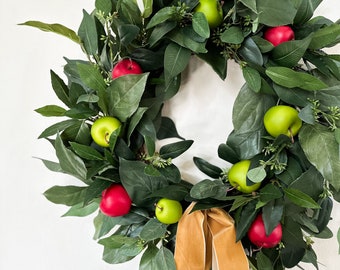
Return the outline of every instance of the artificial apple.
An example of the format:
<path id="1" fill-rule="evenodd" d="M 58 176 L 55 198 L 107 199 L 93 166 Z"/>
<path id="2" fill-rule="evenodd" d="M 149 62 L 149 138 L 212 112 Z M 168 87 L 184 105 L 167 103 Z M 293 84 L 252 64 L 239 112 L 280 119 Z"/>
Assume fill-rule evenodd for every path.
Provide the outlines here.
<path id="1" fill-rule="evenodd" d="M 124 75 L 133 74 L 140 74 L 143 72 L 142 69 L 139 64 L 131 59 L 127 58 L 125 58 L 121 60 L 113 67 L 112 72 L 112 78 L 117 78 Z"/>
<path id="2" fill-rule="evenodd" d="M 270 135 L 277 138 L 280 134 L 288 135 L 286 136 L 293 138 L 299 131 L 302 125 L 302 120 L 298 117 L 298 112 L 295 108 L 285 105 L 278 105 L 272 107 L 265 113 L 264 118 L 264 124 L 265 128 Z"/>
<path id="3" fill-rule="evenodd" d="M 197 6 L 194 11 L 196 12 L 200 12 L 204 14 L 208 22 L 210 28 L 215 28 L 220 25 L 223 21 L 223 10 L 222 10 L 220 2 L 216 0 L 200 0 L 198 5 Z"/>
<path id="4" fill-rule="evenodd" d="M 262 216 L 262 214 L 259 214 L 255 219 L 251 225 L 247 233 L 249 240 L 255 245 L 260 248 L 270 248 L 274 247 L 278 244 L 280 243 L 282 236 L 282 227 L 280 222 L 269 235 L 266 235 L 266 232 L 264 222 Z"/>
<path id="5" fill-rule="evenodd" d="M 121 123 L 117 118 L 109 116 L 104 116 L 102 117 L 97 119 L 93 124 L 90 131 L 92 138 L 94 142 L 103 147 L 108 147 L 109 145 L 109 141 L 111 134 L 121 126 Z"/>
<path id="6" fill-rule="evenodd" d="M 132 202 L 131 199 L 128 194 L 124 187 L 120 184 L 112 184 L 111 186 L 102 192 L 102 197 L 100 203 L 100 209 L 102 213 L 108 216 L 114 217 L 126 215 L 130 210 Z"/>
<path id="7" fill-rule="evenodd" d="M 155 213 L 156 217 L 161 223 L 168 224 L 173 224 L 177 222 L 178 222 L 182 215 L 183 211 L 182 206 L 179 201 L 173 200 L 166 198 L 161 198 L 156 204 Z"/>
<path id="8" fill-rule="evenodd" d="M 228 179 L 230 184 L 235 188 L 243 193 L 250 193 L 256 190 L 260 187 L 261 183 L 255 183 L 252 185 L 247 185 L 247 173 L 249 169 L 251 162 L 250 160 L 241 160 L 233 165 L 229 170 L 228 173 Z"/>
<path id="9" fill-rule="evenodd" d="M 275 46 L 276 46 L 284 42 L 292 40 L 296 37 L 295 36 L 294 32 L 290 26 L 279 26 L 275 27 L 269 28 L 264 32 L 264 39 L 265 39 L 270 42 Z"/>

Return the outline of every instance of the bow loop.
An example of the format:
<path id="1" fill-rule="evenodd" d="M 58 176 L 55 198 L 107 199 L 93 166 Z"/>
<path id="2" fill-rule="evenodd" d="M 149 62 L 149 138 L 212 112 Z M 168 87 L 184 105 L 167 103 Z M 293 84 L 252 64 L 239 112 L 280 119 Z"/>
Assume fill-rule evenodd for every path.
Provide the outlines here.
<path id="1" fill-rule="evenodd" d="M 249 265 L 244 250 L 240 241 L 236 242 L 236 234 L 233 219 L 223 209 L 217 208 L 191 212 L 195 203 L 192 203 L 186 210 L 178 224 L 176 240 L 175 255 L 176 266 L 177 270 L 249 270 Z"/>

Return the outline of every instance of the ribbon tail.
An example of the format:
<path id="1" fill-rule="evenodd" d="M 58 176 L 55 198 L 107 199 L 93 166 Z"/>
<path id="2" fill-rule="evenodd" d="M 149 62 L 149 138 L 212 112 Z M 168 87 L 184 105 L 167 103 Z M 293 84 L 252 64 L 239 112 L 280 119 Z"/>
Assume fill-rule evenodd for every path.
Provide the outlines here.
<path id="1" fill-rule="evenodd" d="M 208 226 L 210 231 L 212 235 L 213 255 L 213 270 L 249 270 L 249 265 L 248 260 L 244 251 L 241 241 L 236 242 L 236 232 L 233 219 L 223 210 L 218 208 L 212 208 L 208 213 Z"/>
<path id="2" fill-rule="evenodd" d="M 193 202 L 186 210 L 183 215 L 178 224 L 176 236 L 176 243 L 174 257 L 175 257 L 176 267 L 177 270 L 210 270 L 211 260 L 211 252 L 209 254 L 209 250 L 211 251 L 211 247 L 207 247 L 207 243 L 211 243 L 211 240 L 205 238 L 209 236 L 205 214 L 201 211 L 195 211 L 190 213 L 194 206 Z"/>

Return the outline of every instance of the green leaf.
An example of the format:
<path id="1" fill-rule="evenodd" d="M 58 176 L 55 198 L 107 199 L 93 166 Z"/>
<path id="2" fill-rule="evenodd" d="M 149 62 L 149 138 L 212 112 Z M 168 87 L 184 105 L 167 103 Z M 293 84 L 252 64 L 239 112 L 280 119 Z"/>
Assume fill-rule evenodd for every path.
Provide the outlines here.
<path id="1" fill-rule="evenodd" d="M 194 198 L 200 200 L 200 199 L 213 198 L 220 198 L 225 197 L 227 192 L 226 189 L 227 189 L 223 182 L 219 180 L 214 180 L 214 181 L 207 179 L 206 179 L 199 182 L 192 187 L 190 191 L 190 196 Z"/>
<path id="2" fill-rule="evenodd" d="M 236 162 L 240 161 L 240 160 L 236 152 L 228 145 L 223 143 L 224 144 L 220 144 L 218 148 L 218 156 L 222 159 L 232 164 L 236 163 Z"/>
<path id="3" fill-rule="evenodd" d="M 217 179 L 221 176 L 222 172 L 222 170 L 218 167 L 210 163 L 203 159 L 198 157 L 194 157 L 193 160 L 195 164 L 199 169 L 201 171 L 207 175 L 212 178 Z"/>
<path id="4" fill-rule="evenodd" d="M 288 67 L 292 67 L 296 65 L 302 58 L 307 50 L 312 38 L 311 34 L 310 36 L 309 36 L 302 40 L 294 40 L 286 42 L 283 43 L 275 47 L 272 51 L 272 59 L 278 64 L 282 66 Z"/>
<path id="5" fill-rule="evenodd" d="M 88 54 L 95 55 L 98 51 L 98 35 L 97 31 L 96 24 L 94 17 L 89 14 L 84 10 L 83 11 L 83 19 L 78 30 L 78 34 L 82 41 L 85 49 Z"/>
<path id="6" fill-rule="evenodd" d="M 124 122 L 135 113 L 138 108 L 140 101 L 145 89 L 146 83 L 149 73 L 145 73 L 138 75 L 128 75 L 119 77 L 112 81 L 111 85 L 106 89 L 106 94 L 108 105 L 109 110 L 109 114 L 118 118 L 123 122 Z"/>
<path id="7" fill-rule="evenodd" d="M 147 18 L 152 15 L 153 9 L 153 0 L 143 0 L 144 9 L 142 13 L 143 18 Z"/>
<path id="8" fill-rule="evenodd" d="M 297 11 L 293 5 L 291 1 L 278 1 L 266 0 L 257 1 L 257 12 L 259 20 L 259 23 L 269 26 L 275 26 L 292 24 L 294 20 Z"/>
<path id="9" fill-rule="evenodd" d="M 161 157 L 165 159 L 170 158 L 174 159 L 175 158 L 179 156 L 190 148 L 193 143 L 193 141 L 191 140 L 183 140 L 185 141 L 181 141 L 173 143 L 168 144 L 161 147 L 159 152 Z"/>
<path id="10" fill-rule="evenodd" d="M 223 32 L 221 34 L 220 38 L 222 42 L 233 44 L 241 44 L 244 40 L 244 36 L 241 28 L 239 27 L 233 26 L 229 28 L 228 28 Z"/>
<path id="11" fill-rule="evenodd" d="M 261 251 L 259 252 L 258 252 L 256 256 L 257 264 L 258 269 L 265 270 L 273 270 L 273 264 L 270 258 L 269 258 Z"/>
<path id="12" fill-rule="evenodd" d="M 78 35 L 72 30 L 60 24 L 50 24 L 38 21 L 27 21 L 27 22 L 19 24 L 20 25 L 24 25 L 34 27 L 39 29 L 43 31 L 50 32 L 54 33 L 59 34 L 70 39 L 78 44 L 82 43 Z"/>
<path id="13" fill-rule="evenodd" d="M 310 1 L 300 1 L 300 4 L 298 8 L 297 13 L 294 19 L 294 24 L 302 24 L 306 23 L 309 19 L 311 19 L 317 6 L 323 1 L 321 0 L 314 0 Z"/>
<path id="14" fill-rule="evenodd" d="M 179 135 L 174 122 L 168 117 L 162 117 L 161 120 L 161 125 L 158 130 L 157 133 L 157 138 L 160 140 L 168 138 L 178 138 L 184 140 L 184 138 Z"/>
<path id="15" fill-rule="evenodd" d="M 164 66 L 166 81 L 176 76 L 182 72 L 185 69 L 189 62 L 191 54 L 191 51 L 175 43 L 170 43 L 167 47 L 165 51 L 164 60 Z"/>
<path id="16" fill-rule="evenodd" d="M 150 241 L 160 238 L 164 237 L 164 236 L 167 231 L 167 225 L 160 222 L 157 219 L 153 218 L 154 219 L 150 219 L 144 226 L 140 233 L 140 237 L 145 241 L 147 242 Z"/>
<path id="17" fill-rule="evenodd" d="M 281 251 L 280 255 L 282 260 L 283 265 L 288 268 L 291 268 L 298 264 L 304 256 L 306 248 L 306 244 L 303 239 L 303 235 L 300 224 L 294 221 L 291 217 L 287 216 L 284 223 L 282 225 L 282 242 L 284 243 L 284 247 Z"/>
<path id="18" fill-rule="evenodd" d="M 65 205 L 70 206 L 76 205 L 82 202 L 83 202 L 85 193 L 86 191 L 86 187 L 72 186 L 53 186 L 44 192 L 44 196 L 50 201 L 56 204 L 61 204 Z"/>
<path id="19" fill-rule="evenodd" d="M 240 55 L 248 62 L 257 65 L 262 66 L 264 62 L 262 54 L 259 48 L 252 38 L 248 38 L 242 43 L 242 47 L 239 50 Z"/>
<path id="20" fill-rule="evenodd" d="M 210 34 L 210 28 L 207 20 L 203 12 L 195 12 L 193 15 L 192 19 L 192 23 L 194 31 L 202 37 L 205 38 L 209 38 Z"/>
<path id="21" fill-rule="evenodd" d="M 240 215 L 239 219 L 235 219 L 236 223 L 236 241 L 241 240 L 246 234 L 257 214 L 256 207 L 256 200 L 252 200 L 247 204 L 243 207 L 239 209 L 240 211 Z"/>
<path id="22" fill-rule="evenodd" d="M 54 135 L 61 131 L 65 130 L 67 128 L 77 124 L 79 122 L 78 120 L 70 119 L 69 120 L 65 120 L 54 124 L 51 126 L 47 128 L 40 134 L 38 138 L 46 138 Z"/>
<path id="23" fill-rule="evenodd" d="M 328 26 L 327 26 L 316 31 L 313 35 L 312 40 L 309 46 L 309 48 L 313 50 L 317 50 L 326 47 L 332 46 L 336 44 L 340 41 L 340 25 L 338 24 L 332 24 Z"/>
<path id="24" fill-rule="evenodd" d="M 130 120 L 129 126 L 128 128 L 127 137 L 129 141 L 128 144 L 131 144 L 130 139 L 133 132 L 141 120 L 144 114 L 147 110 L 149 108 L 143 107 L 139 108 L 138 108 L 136 112 L 133 115 Z"/>
<path id="25" fill-rule="evenodd" d="M 156 253 L 155 262 L 156 268 L 154 269 L 171 270 L 176 270 L 176 267 L 173 253 L 168 249 L 166 247 L 162 246 L 159 250 L 157 254 Z"/>
<path id="26" fill-rule="evenodd" d="M 145 270 L 156 269 L 156 265 L 155 259 L 159 249 L 153 244 L 149 242 L 148 247 L 143 254 L 141 258 L 139 266 L 139 270 Z"/>
<path id="27" fill-rule="evenodd" d="M 193 29 L 191 25 L 180 28 L 178 31 L 172 31 L 168 36 L 169 39 L 184 48 L 186 48 L 190 50 L 194 53 L 205 53 L 209 50 L 206 49 L 206 41 L 199 36 Z"/>
<path id="28" fill-rule="evenodd" d="M 165 7 L 159 10 L 151 19 L 147 25 L 146 29 L 149 29 L 154 27 L 168 20 L 169 20 L 173 19 L 176 11 L 174 8 L 169 6 L 170 7 Z"/>
<path id="29" fill-rule="evenodd" d="M 338 191 L 340 190 L 340 180 L 339 176 L 340 174 L 339 145 L 336 140 L 333 132 L 326 127 L 317 123 L 316 125 L 303 125 L 299 133 L 299 138 L 302 148 L 306 155 L 308 159 L 317 169 L 328 182 Z"/>
<path id="30" fill-rule="evenodd" d="M 95 149 L 92 147 L 85 145 L 80 144 L 75 142 L 70 142 L 70 144 L 74 152 L 82 158 L 84 159 L 91 160 L 102 160 L 104 159 L 101 153 L 100 153 Z"/>
<path id="31" fill-rule="evenodd" d="M 105 180 L 95 179 L 88 187 L 86 191 L 84 202 L 85 205 L 98 198 L 101 197 L 103 191 L 112 185 L 113 183 L 109 181 Z"/>
<path id="32" fill-rule="evenodd" d="M 106 85 L 103 77 L 97 67 L 93 65 L 85 64 L 81 63 L 77 63 L 77 68 L 79 73 L 80 79 L 81 79 L 83 84 L 87 86 L 87 87 L 96 91 L 99 98 L 98 103 L 98 104 L 102 110 L 105 114 L 108 112 L 108 106 L 105 99 L 105 93 Z"/>
<path id="33" fill-rule="evenodd" d="M 337 237 L 339 248 L 338 254 L 340 254 L 340 228 L 339 228 L 337 233 Z"/>
<path id="34" fill-rule="evenodd" d="M 127 46 L 135 39 L 136 39 L 140 31 L 139 27 L 135 25 L 131 24 L 122 24 L 124 25 L 119 25 L 118 28 L 117 28 L 120 39 L 120 41 L 123 46 Z"/>
<path id="35" fill-rule="evenodd" d="M 132 200 L 137 206 L 148 205 L 153 205 L 153 200 L 148 197 L 158 190 L 168 186 L 168 182 L 165 178 L 161 176 L 155 177 L 147 175 L 144 172 L 147 165 L 143 162 L 137 161 L 130 161 L 122 159 L 121 158 L 119 171 L 121 178 L 122 183 L 125 188 L 130 196 Z"/>
<path id="36" fill-rule="evenodd" d="M 65 147 L 61 138 L 59 134 L 58 134 L 56 138 L 55 143 L 56 154 L 58 158 L 61 167 L 63 171 L 78 178 L 86 183 L 88 181 L 86 177 L 87 171 L 87 169 L 83 161 L 83 160 L 70 150 Z"/>
<path id="37" fill-rule="evenodd" d="M 84 206 L 84 203 L 82 202 L 72 206 L 66 213 L 62 215 L 62 217 L 73 216 L 80 217 L 84 217 L 89 215 L 93 213 L 98 209 L 99 203 L 98 201 L 95 201 L 91 203 Z"/>
<path id="38" fill-rule="evenodd" d="M 263 203 L 267 203 L 270 201 L 275 200 L 282 197 L 283 195 L 280 189 L 280 188 L 273 184 L 268 184 L 261 188 L 260 191 L 260 201 Z"/>
<path id="39" fill-rule="evenodd" d="M 243 68 L 242 69 L 243 76 L 250 89 L 257 93 L 261 90 L 261 78 L 260 73 L 256 70 L 247 66 Z"/>
<path id="40" fill-rule="evenodd" d="M 97 11 L 100 11 L 104 13 L 104 15 L 108 16 L 108 15 L 113 12 L 112 11 L 113 6 L 112 5 L 112 1 L 110 0 L 96 0 L 95 2 L 95 6 Z"/>
<path id="41" fill-rule="evenodd" d="M 319 204 L 314 201 L 310 196 L 303 192 L 299 190 L 291 188 L 285 188 L 284 191 L 285 194 L 288 198 L 291 201 L 295 204 L 301 207 L 307 208 L 316 209 L 320 208 Z"/>
<path id="42" fill-rule="evenodd" d="M 46 105 L 46 106 L 36 109 L 35 111 L 43 116 L 48 117 L 64 116 L 66 111 L 65 109 L 59 106 L 55 105 Z"/>
<path id="43" fill-rule="evenodd" d="M 266 69 L 266 74 L 276 83 L 285 87 L 290 88 L 298 87 L 302 89 L 312 91 L 319 90 L 329 87 L 325 83 L 320 80 L 312 75 L 303 72 L 295 71 L 289 68 L 283 67 L 270 67 Z"/>
<path id="44" fill-rule="evenodd" d="M 50 170 L 54 172 L 62 173 L 64 171 L 61 168 L 59 163 L 43 159 L 40 159 L 46 167 Z"/>
<path id="45" fill-rule="evenodd" d="M 70 107 L 71 105 L 70 99 L 69 96 L 69 90 L 67 86 L 64 82 L 56 73 L 51 70 L 50 69 L 51 81 L 52 87 L 54 91 L 57 96 L 66 106 Z"/>
<path id="46" fill-rule="evenodd" d="M 263 181 L 265 178 L 267 174 L 266 171 L 263 166 L 260 166 L 249 170 L 247 174 L 248 179 L 253 182 L 255 183 L 259 183 Z"/>
<path id="47" fill-rule="evenodd" d="M 262 209 L 262 215 L 265 227 L 266 235 L 270 235 L 275 228 L 281 221 L 283 215 L 284 209 L 284 204 L 282 199 L 276 199 L 278 200 L 273 200 L 266 204 Z"/>
<path id="48" fill-rule="evenodd" d="M 155 45 L 168 33 L 172 30 L 177 26 L 177 23 L 173 21 L 169 21 L 162 24 L 156 26 L 153 30 L 149 38 L 149 45 L 151 48 Z"/>
<path id="49" fill-rule="evenodd" d="M 182 185 L 169 185 L 152 193 L 149 197 L 152 198 L 157 198 L 155 197 L 161 198 L 165 197 L 169 199 L 174 200 L 181 201 L 185 199 L 189 192 L 189 188 L 186 187 Z"/>
<path id="50" fill-rule="evenodd" d="M 240 0 L 240 2 L 244 4 L 244 5 L 250 9 L 255 13 L 257 13 L 256 0 Z"/>

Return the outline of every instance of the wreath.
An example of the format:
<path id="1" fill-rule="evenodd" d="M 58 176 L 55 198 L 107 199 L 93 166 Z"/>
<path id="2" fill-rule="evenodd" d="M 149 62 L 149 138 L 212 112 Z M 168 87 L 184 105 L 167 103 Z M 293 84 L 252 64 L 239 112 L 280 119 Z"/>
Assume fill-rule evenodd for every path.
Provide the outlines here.
<path id="1" fill-rule="evenodd" d="M 103 259 L 110 264 L 118 264 L 130 260 L 140 254 L 140 269 L 193 269 L 195 264 L 202 263 L 204 269 L 210 269 L 212 264 L 219 264 L 220 269 L 285 269 L 306 261 L 318 268 L 317 257 L 313 249 L 313 238 L 332 238 L 332 233 L 327 226 L 332 214 L 333 199 L 340 201 L 340 55 L 328 53 L 324 50 L 340 43 L 340 25 L 322 16 L 312 17 L 321 0 L 239 0 L 218 2 L 214 0 L 96 0 L 94 12 L 83 11 L 83 17 L 77 33 L 61 24 L 50 24 L 38 21 L 28 21 L 22 24 L 65 36 L 80 45 L 87 58 L 83 60 L 65 58 L 64 71 L 67 83 L 54 72 L 50 71 L 52 87 L 58 98 L 65 106 L 47 105 L 35 110 L 43 116 L 63 119 L 43 130 L 39 137 L 48 140 L 54 148 L 58 162 L 42 159 L 45 166 L 52 171 L 65 173 L 80 180 L 80 185 L 54 186 L 43 193 L 49 201 L 71 207 L 63 216 L 86 216 L 94 213 L 95 239 L 104 247 Z M 192 145 L 193 141 L 180 136 L 173 120 L 162 114 L 163 105 L 177 93 L 181 85 L 181 75 L 192 57 L 198 57 L 211 66 L 222 80 L 226 79 L 228 61 L 233 61 L 240 65 L 245 82 L 234 103 L 232 120 L 233 130 L 218 147 L 217 156 L 226 162 L 226 168 L 221 168 L 200 157 L 193 157 L 193 163 L 208 177 L 195 184 L 183 178 L 180 171 L 173 161 Z M 159 146 L 159 142 L 172 137 L 173 142 Z"/>

